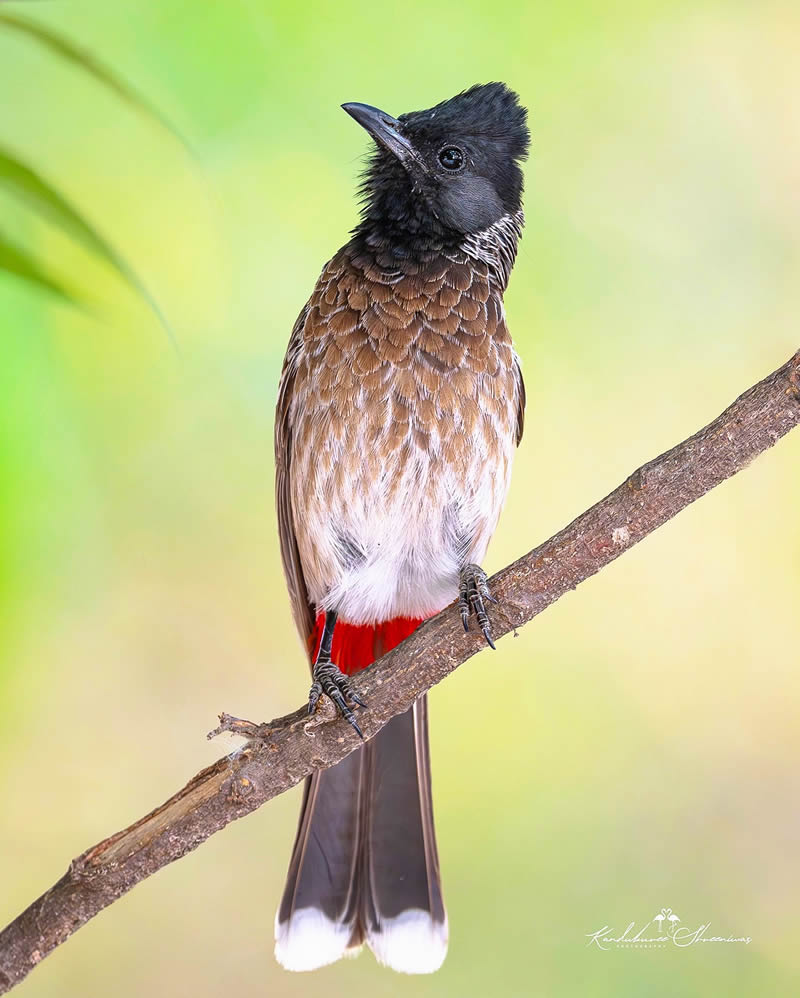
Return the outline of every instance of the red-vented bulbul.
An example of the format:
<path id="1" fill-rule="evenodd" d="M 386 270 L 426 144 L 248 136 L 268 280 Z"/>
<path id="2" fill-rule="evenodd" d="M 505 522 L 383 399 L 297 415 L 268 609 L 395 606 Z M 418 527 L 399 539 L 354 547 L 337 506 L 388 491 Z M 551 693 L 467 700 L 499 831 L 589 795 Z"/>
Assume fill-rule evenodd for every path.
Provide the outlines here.
<path id="1" fill-rule="evenodd" d="M 313 664 L 310 712 L 324 692 L 357 730 L 357 700 L 347 678 L 404 639 L 425 619 L 458 597 L 465 629 L 473 613 L 489 645 L 493 644 L 485 602 L 491 600 L 481 563 L 508 490 L 513 453 L 522 433 L 525 394 L 520 368 L 506 324 L 503 301 L 523 224 L 521 168 L 529 141 L 525 110 L 505 84 L 478 85 L 432 108 L 395 117 L 358 102 L 342 106 L 377 143 L 362 184 L 362 217 L 350 240 L 326 266 L 291 335 L 280 384 L 275 431 L 277 505 L 282 555 L 295 621 Z M 448 929 L 442 894 L 432 811 L 426 701 L 423 695 L 409 712 L 393 719 L 369 742 L 337 765 L 309 777 L 285 891 L 276 919 L 276 958 L 290 970 L 310 970 L 336 960 L 366 942 L 380 962 L 400 971 L 418 973 L 436 971 L 446 954 Z"/>

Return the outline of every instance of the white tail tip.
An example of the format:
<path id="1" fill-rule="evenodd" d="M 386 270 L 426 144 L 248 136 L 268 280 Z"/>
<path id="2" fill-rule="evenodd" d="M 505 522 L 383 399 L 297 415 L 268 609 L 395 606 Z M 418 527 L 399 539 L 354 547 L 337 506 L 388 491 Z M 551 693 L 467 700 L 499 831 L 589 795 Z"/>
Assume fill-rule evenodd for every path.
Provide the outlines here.
<path id="1" fill-rule="evenodd" d="M 399 972 L 409 974 L 433 973 L 440 968 L 446 956 L 448 944 L 448 923 L 435 922 L 427 911 L 420 909 L 410 909 L 394 917 L 382 919 L 379 929 L 370 932 L 366 941 L 379 963 Z M 275 957 L 286 970 L 298 972 L 311 971 L 330 964 L 343 957 L 356 956 L 361 946 L 348 947 L 352 932 L 352 925 L 333 921 L 318 909 L 310 907 L 294 911 L 287 922 L 275 922 Z"/>
<path id="2" fill-rule="evenodd" d="M 410 909 L 394 917 L 382 919 L 379 929 L 368 933 L 367 942 L 378 961 L 396 971 L 409 974 L 433 973 L 440 968 L 446 956 L 448 943 L 448 923 L 435 922 L 427 911 L 420 909 Z"/>
<path id="3" fill-rule="evenodd" d="M 317 908 L 309 907 L 293 912 L 288 921 L 280 923 L 276 917 L 275 928 L 275 955 L 278 962 L 287 970 L 300 972 L 314 970 L 332 963 L 348 953 L 348 944 L 353 927 L 332 920 Z"/>

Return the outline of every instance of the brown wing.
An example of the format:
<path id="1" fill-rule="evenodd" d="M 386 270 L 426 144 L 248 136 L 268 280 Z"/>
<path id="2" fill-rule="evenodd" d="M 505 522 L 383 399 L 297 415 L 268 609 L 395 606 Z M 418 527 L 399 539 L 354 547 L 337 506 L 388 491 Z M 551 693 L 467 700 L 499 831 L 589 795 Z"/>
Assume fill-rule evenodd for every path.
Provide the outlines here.
<path id="1" fill-rule="evenodd" d="M 314 622 L 314 607 L 310 604 L 297 545 L 290 496 L 290 476 L 291 428 L 289 424 L 289 410 L 293 393 L 297 359 L 302 343 L 303 329 L 310 308 L 307 303 L 296 322 L 288 346 L 280 381 L 276 410 L 275 427 L 275 486 L 281 556 L 288 589 L 293 617 L 302 641 L 306 643 L 312 633 Z"/>
<path id="2" fill-rule="evenodd" d="M 517 446 L 521 441 L 524 429 L 524 415 L 526 403 L 526 391 L 519 358 L 514 353 L 514 373 L 516 382 L 518 403 L 517 412 L 516 432 L 515 437 Z"/>

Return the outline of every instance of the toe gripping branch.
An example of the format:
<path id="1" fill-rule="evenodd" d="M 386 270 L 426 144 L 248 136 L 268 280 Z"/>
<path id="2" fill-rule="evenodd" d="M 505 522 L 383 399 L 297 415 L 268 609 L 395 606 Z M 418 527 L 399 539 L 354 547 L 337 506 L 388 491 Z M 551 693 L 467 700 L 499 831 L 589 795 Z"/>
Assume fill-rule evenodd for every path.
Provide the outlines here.
<path id="1" fill-rule="evenodd" d="M 497 600 L 492 597 L 488 585 L 487 575 L 478 565 L 468 564 L 461 570 L 459 589 L 459 607 L 465 632 L 469 630 L 469 619 L 471 614 L 475 615 L 478 624 L 488 645 L 493 649 L 495 648 L 491 633 L 491 626 L 484 601 L 497 604 Z"/>
<path id="2" fill-rule="evenodd" d="M 339 711 L 363 740 L 363 734 L 348 701 L 362 707 L 366 706 L 364 702 L 353 689 L 349 678 L 331 660 L 331 648 L 337 616 L 336 611 L 327 611 L 325 619 L 325 624 L 318 653 L 312 669 L 313 682 L 309 693 L 308 713 L 313 714 L 323 693 L 331 699 Z"/>

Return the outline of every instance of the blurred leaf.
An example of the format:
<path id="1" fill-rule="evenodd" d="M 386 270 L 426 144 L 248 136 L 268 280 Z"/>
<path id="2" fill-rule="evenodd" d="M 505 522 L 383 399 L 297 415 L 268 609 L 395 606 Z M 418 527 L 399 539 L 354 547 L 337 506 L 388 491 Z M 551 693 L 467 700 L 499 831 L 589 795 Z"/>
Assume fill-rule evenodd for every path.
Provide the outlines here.
<path id="1" fill-rule="evenodd" d="M 156 301 L 130 266 L 81 214 L 77 212 L 65 198 L 37 173 L 10 153 L 0 148 L 0 186 L 4 186 L 19 198 L 25 200 L 41 214 L 51 219 L 55 224 L 81 242 L 91 251 L 113 268 L 123 279 L 149 306 L 175 345 L 175 340 L 171 329 Z"/>
<path id="2" fill-rule="evenodd" d="M 25 34 L 34 39 L 62 58 L 86 72 L 133 106 L 156 121 L 182 143 L 187 150 L 193 154 L 190 144 L 170 121 L 154 106 L 89 53 L 76 45 L 68 39 L 42 24 L 13 13 L 0 12 L 0 24 Z"/>
<path id="3" fill-rule="evenodd" d="M 39 288 L 54 294 L 73 305 L 78 305 L 82 304 L 78 296 L 66 288 L 62 282 L 45 271 L 37 260 L 27 254 L 22 250 L 12 244 L 0 233 L 0 272 L 5 272 L 21 278 L 33 284 Z"/>

